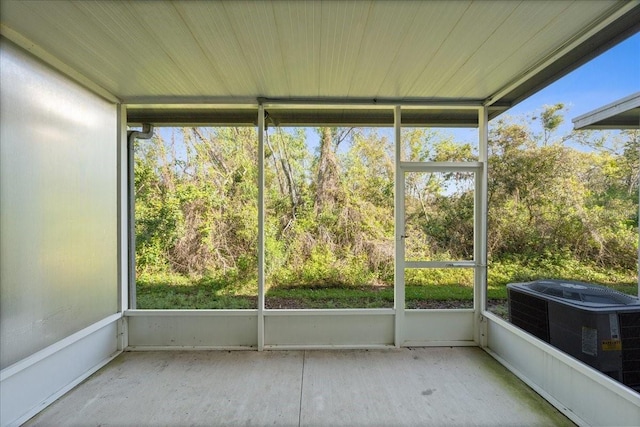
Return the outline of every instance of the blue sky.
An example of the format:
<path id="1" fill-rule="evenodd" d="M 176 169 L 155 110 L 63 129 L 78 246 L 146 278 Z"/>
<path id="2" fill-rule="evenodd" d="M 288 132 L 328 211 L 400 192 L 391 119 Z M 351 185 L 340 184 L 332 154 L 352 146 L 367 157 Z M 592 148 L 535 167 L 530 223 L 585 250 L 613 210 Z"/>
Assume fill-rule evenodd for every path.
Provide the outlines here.
<path id="1" fill-rule="evenodd" d="M 558 103 L 564 103 L 568 110 L 565 119 L 564 128 L 570 132 L 572 126 L 571 119 L 627 96 L 640 90 L 640 32 L 612 48 L 509 110 L 507 114 L 514 116 L 540 111 L 542 105 L 552 105 Z"/>

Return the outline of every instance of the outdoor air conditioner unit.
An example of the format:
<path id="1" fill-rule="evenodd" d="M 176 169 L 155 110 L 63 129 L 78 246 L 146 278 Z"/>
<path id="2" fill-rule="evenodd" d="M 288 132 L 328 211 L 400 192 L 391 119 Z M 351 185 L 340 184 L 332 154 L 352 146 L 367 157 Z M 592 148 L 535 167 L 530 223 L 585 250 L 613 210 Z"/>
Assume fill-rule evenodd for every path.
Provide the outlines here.
<path id="1" fill-rule="evenodd" d="M 507 284 L 510 322 L 552 345 L 633 389 L 640 392 L 640 299 L 602 286 L 574 281 L 556 280 L 540 280 L 531 282 Z"/>

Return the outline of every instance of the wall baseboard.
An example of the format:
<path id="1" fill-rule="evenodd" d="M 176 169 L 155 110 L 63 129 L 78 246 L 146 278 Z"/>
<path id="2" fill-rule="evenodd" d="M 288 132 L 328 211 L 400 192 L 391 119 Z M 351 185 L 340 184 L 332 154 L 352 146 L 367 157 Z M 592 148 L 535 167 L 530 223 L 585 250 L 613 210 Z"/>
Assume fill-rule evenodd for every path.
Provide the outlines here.
<path id="1" fill-rule="evenodd" d="M 4 369 L 0 373 L 0 399 L 2 410 L 0 414 L 0 426 L 16 426 L 25 422 L 105 365 L 120 353 L 117 343 L 118 323 L 121 318 L 121 312 L 106 318 Z"/>

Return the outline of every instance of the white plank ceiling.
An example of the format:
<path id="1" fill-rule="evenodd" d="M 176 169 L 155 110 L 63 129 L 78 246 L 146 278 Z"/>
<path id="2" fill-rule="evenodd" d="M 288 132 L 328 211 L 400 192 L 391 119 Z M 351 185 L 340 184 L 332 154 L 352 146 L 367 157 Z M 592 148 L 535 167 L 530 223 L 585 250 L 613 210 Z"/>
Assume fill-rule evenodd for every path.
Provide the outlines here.
<path id="1" fill-rule="evenodd" d="M 256 103 L 256 98 L 326 100 L 439 101 L 494 104 L 495 111 L 506 108 L 638 29 L 640 10 L 639 1 L 473 1 L 357 0 L 335 1 L 65 1 L 2 0 L 0 7 L 1 31 L 4 36 L 42 57 L 42 51 L 79 77 L 128 104 L 155 104 L 224 101 Z"/>

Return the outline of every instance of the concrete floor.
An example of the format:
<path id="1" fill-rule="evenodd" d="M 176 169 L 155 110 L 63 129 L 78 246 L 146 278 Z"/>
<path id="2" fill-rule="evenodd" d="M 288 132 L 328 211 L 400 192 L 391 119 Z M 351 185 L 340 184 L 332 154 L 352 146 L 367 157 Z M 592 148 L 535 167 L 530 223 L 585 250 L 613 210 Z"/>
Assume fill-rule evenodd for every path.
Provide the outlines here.
<path id="1" fill-rule="evenodd" d="M 569 420 L 479 348 L 448 348 L 330 351 L 204 351 L 130 352 L 124 353 L 26 424 L 30 426 L 235 426 L 429 426 L 433 425 L 540 426 L 573 425 Z"/>

